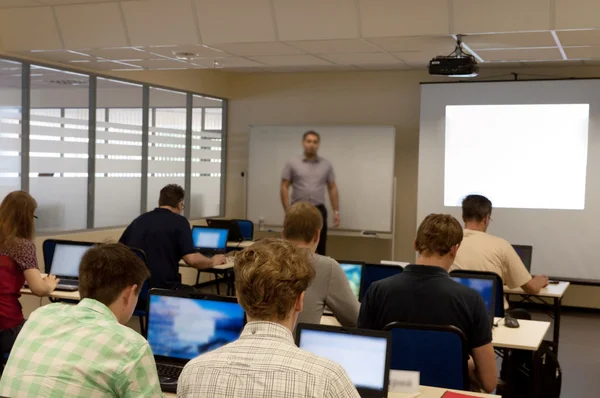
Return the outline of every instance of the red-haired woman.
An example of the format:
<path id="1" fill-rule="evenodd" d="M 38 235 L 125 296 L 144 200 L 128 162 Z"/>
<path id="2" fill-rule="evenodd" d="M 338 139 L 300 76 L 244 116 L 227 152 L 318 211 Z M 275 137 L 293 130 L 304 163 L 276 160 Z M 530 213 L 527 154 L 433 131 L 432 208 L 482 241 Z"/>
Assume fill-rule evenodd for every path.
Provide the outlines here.
<path id="1" fill-rule="evenodd" d="M 43 280 L 37 263 L 36 250 L 33 242 L 34 230 L 34 213 L 37 207 L 36 201 L 27 193 L 23 191 L 14 191 L 6 196 L 0 205 L 0 355 L 1 353 L 0 364 L 4 359 L 4 355 L 9 352 L 24 322 L 22 310 L 19 300 L 20 290 L 26 280 L 33 293 L 40 297 L 48 296 L 56 287 L 58 280 L 55 276 L 48 276 Z"/>

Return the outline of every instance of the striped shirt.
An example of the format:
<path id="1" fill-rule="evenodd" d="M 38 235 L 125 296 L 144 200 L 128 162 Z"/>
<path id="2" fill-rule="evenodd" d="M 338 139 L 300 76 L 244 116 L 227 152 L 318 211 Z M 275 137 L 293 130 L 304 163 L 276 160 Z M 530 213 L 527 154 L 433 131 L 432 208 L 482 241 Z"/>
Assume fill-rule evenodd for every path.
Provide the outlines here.
<path id="1" fill-rule="evenodd" d="M 44 306 L 34 311 L 26 322 L 14 345 L 0 382 L 0 396 L 15 398 L 42 397 L 83 397 L 87 398 L 106 397 L 162 397 L 154 359 L 148 343 L 141 335 L 129 328 L 120 324 L 110 309 L 96 300 L 84 299 L 76 306 L 57 303 Z"/>
<path id="2" fill-rule="evenodd" d="M 300 349 L 295 346 L 291 332 L 284 326 L 269 322 L 252 322 L 247 324 L 239 339 L 221 348 L 193 359 L 185 367 L 178 381 L 178 397 L 244 398 L 249 397 L 274 398 L 359 398 L 358 393 L 344 370 L 340 365 Z"/>

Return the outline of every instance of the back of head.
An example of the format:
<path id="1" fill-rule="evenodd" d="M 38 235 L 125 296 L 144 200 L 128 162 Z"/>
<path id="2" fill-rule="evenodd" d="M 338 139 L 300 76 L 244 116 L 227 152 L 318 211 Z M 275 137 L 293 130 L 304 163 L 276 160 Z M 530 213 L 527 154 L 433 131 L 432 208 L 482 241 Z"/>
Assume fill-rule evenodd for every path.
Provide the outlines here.
<path id="1" fill-rule="evenodd" d="M 79 270 L 79 289 L 81 298 L 88 298 L 96 300 L 108 306 L 115 302 L 124 289 L 137 284 L 136 292 L 138 295 L 144 283 L 150 276 L 148 269 L 142 260 L 129 248 L 121 244 L 102 244 L 93 247 L 86 252 L 82 259 Z"/>
<path id="2" fill-rule="evenodd" d="M 418 229 L 415 243 L 415 247 L 419 254 L 426 256 L 437 256 L 442 257 L 447 255 L 453 247 L 460 244 L 463 238 L 463 231 L 459 222 L 453 216 L 445 214 L 430 214 L 423 220 Z"/>
<path id="3" fill-rule="evenodd" d="M 307 289 L 314 278 L 315 272 L 310 260 L 311 256 L 309 251 L 282 240 L 270 238 L 259 241 L 241 252 L 236 256 L 234 269 L 236 278 L 236 286 L 238 299 L 248 316 L 255 320 L 272 321 L 276 322 L 285 320 L 291 312 L 301 294 Z"/>
<path id="4" fill-rule="evenodd" d="M 185 197 L 185 193 L 184 189 L 180 186 L 175 184 L 169 184 L 161 189 L 159 199 L 159 206 L 168 206 L 173 208 L 177 208 L 179 204 L 183 201 Z"/>
<path id="5" fill-rule="evenodd" d="M 289 207 L 285 215 L 283 230 L 283 235 L 285 239 L 307 243 L 312 242 L 314 238 L 318 236 L 323 226 L 323 220 L 320 212 L 315 206 L 308 202 L 304 201 L 300 201 Z"/>
<path id="6" fill-rule="evenodd" d="M 15 238 L 19 238 L 32 240 L 34 233 L 34 215 L 37 205 L 35 200 L 29 193 L 22 191 L 15 191 L 8 194 L 4 199 L 0 205 L 0 247 L 6 247 L 10 245 Z"/>
<path id="7" fill-rule="evenodd" d="M 469 195 L 463 199 L 462 206 L 462 213 L 463 221 L 467 222 L 471 221 L 476 222 L 482 222 L 487 216 L 491 216 L 492 212 L 492 203 L 489 199 L 484 196 L 480 195 Z"/>

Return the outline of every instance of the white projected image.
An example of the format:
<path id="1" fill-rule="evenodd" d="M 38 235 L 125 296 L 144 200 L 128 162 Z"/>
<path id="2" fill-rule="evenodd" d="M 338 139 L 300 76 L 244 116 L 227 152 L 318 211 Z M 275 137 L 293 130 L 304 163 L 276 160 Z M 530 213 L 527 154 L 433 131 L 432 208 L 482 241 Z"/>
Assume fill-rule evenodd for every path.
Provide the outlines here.
<path id="1" fill-rule="evenodd" d="M 516 208 L 584 210 L 585 196 L 589 117 L 589 104 L 536 104 L 532 105 L 472 105 L 446 106 L 444 206 L 460 206 L 464 197 L 470 194 L 482 194 L 491 200 L 495 208 Z"/>

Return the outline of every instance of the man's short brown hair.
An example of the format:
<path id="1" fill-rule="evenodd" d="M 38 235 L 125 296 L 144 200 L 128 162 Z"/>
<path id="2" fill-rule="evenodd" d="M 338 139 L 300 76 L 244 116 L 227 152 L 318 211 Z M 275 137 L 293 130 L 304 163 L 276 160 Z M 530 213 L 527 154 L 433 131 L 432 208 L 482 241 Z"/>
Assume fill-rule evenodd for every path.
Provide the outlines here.
<path id="1" fill-rule="evenodd" d="M 129 248 L 121 244 L 102 244 L 90 248 L 83 256 L 79 269 L 79 289 L 81 297 L 94 299 L 108 306 L 116 300 L 124 289 L 135 284 L 137 288 L 138 295 L 144 283 L 150 276 L 150 272 L 142 260 Z"/>
<path id="2" fill-rule="evenodd" d="M 465 222 L 469 221 L 482 222 L 486 216 L 491 216 L 492 212 L 492 202 L 487 198 L 485 196 L 473 194 L 474 195 L 469 195 L 463 199 L 462 206 L 462 217 Z"/>
<path id="3" fill-rule="evenodd" d="M 285 239 L 294 240 L 300 240 L 305 243 L 310 243 L 323 227 L 323 221 L 321 213 L 315 206 L 308 202 L 304 201 L 300 201 L 289 207 L 285 215 L 283 230 L 283 235 Z"/>
<path id="4" fill-rule="evenodd" d="M 301 293 L 306 290 L 314 278 L 315 272 L 311 262 L 311 253 L 306 249 L 297 247 L 291 243 L 280 239 L 269 238 L 259 241 L 241 252 L 235 257 L 235 263 L 234 267 L 238 300 L 250 318 L 268 321 L 280 321 L 286 318 L 294 306 Z"/>
<path id="5" fill-rule="evenodd" d="M 463 238 L 463 231 L 459 222 L 453 216 L 445 214 L 430 214 L 423 220 L 418 229 L 415 244 L 415 248 L 420 254 L 444 256 L 449 253 L 452 247 L 461 243 Z"/>
<path id="6" fill-rule="evenodd" d="M 180 202 L 184 200 L 185 196 L 185 192 L 183 188 L 176 184 L 169 184 L 161 189 L 159 199 L 159 206 L 167 206 L 177 208 Z"/>

